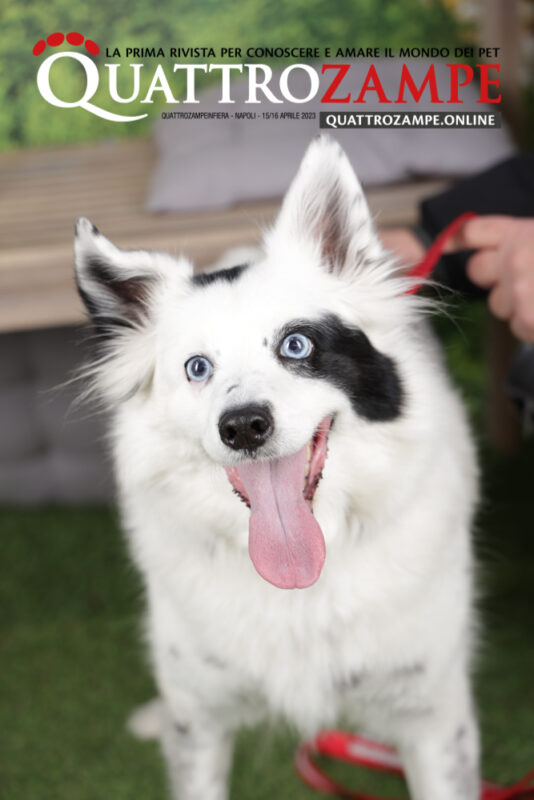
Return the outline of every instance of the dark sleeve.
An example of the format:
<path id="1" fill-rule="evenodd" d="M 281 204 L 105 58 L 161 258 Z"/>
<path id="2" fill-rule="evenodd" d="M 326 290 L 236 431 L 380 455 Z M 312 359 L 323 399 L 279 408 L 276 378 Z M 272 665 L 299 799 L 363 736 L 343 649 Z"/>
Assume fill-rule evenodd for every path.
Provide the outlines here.
<path id="1" fill-rule="evenodd" d="M 424 235 L 432 239 L 454 219 L 465 211 L 474 211 L 480 214 L 501 214 L 519 217 L 534 217 L 534 154 L 525 153 L 513 157 L 484 172 L 460 182 L 450 189 L 441 194 L 423 201 L 421 205 L 421 227 Z M 453 289 L 474 296 L 484 296 L 484 292 L 473 285 L 466 276 L 466 264 L 470 253 L 463 252 L 457 254 L 444 256 L 434 270 L 433 279 Z"/>

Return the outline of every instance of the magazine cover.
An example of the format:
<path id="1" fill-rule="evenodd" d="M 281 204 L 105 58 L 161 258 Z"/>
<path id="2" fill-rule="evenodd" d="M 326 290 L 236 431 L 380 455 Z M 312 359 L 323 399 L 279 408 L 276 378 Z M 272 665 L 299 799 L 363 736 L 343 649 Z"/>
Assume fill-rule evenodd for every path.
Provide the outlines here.
<path id="1" fill-rule="evenodd" d="M 89 799 L 214 800 L 310 799 L 320 793 L 366 800 L 494 800 L 532 796 L 534 760 L 533 526 L 534 330 L 534 8 L 527 0 L 285 0 L 65 3 L 3 1 L 0 5 L 0 355 L 1 697 L 0 796 L 9 800 Z"/>

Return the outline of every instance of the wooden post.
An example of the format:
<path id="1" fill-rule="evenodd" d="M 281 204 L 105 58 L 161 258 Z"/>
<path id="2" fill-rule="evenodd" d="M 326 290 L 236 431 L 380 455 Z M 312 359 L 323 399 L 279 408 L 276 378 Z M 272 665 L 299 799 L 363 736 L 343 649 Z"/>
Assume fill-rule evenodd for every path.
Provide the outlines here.
<path id="1" fill-rule="evenodd" d="M 497 60 L 501 65 L 500 78 L 500 86 L 503 97 L 502 106 L 507 122 L 511 127 L 517 141 L 522 139 L 522 94 L 520 81 L 521 69 L 521 51 L 520 46 L 521 34 L 519 4 L 519 0 L 485 0 L 479 3 L 481 10 L 480 37 L 481 46 L 493 47 L 501 47 L 500 54 Z"/>
<path id="2" fill-rule="evenodd" d="M 481 9 L 480 46 L 501 47 L 498 61 L 501 65 L 500 80 L 503 113 L 517 141 L 522 139 L 521 87 L 520 82 L 520 35 L 519 0 L 485 0 L 479 3 Z M 508 325 L 490 316 L 488 323 L 488 349 L 489 371 L 488 404 L 487 418 L 489 440 L 498 451 L 506 453 L 512 452 L 518 447 L 520 439 L 520 429 L 518 417 L 505 393 L 505 383 L 511 360 L 517 347 L 517 342 Z"/>

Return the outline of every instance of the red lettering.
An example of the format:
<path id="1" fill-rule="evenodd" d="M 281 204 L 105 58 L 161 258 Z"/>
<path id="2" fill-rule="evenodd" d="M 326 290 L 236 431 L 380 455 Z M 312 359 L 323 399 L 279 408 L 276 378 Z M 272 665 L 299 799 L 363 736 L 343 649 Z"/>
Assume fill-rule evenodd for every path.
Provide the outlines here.
<path id="1" fill-rule="evenodd" d="M 321 103 L 348 103 L 351 97 L 350 93 L 343 98 L 337 98 L 333 97 L 334 92 L 337 90 L 346 74 L 350 69 L 350 65 L 342 65 L 322 64 L 322 74 L 324 74 L 327 69 L 334 69 L 338 70 L 338 74 L 334 78 L 321 100 Z"/>
<path id="2" fill-rule="evenodd" d="M 357 99 L 352 102 L 358 103 L 365 103 L 365 94 L 369 91 L 376 91 L 378 96 L 379 102 L 384 103 L 388 103 L 392 102 L 387 98 L 374 66 L 372 64 L 369 69 L 360 93 Z"/>
<path id="3" fill-rule="evenodd" d="M 502 96 L 501 92 L 495 98 L 491 98 L 488 91 L 490 86 L 499 87 L 499 78 L 491 80 L 490 81 L 488 73 L 489 69 L 494 69 L 500 72 L 500 64 L 488 65 L 490 64 L 477 64 L 480 70 L 480 99 L 476 102 L 481 103 L 500 103 Z"/>
<path id="4" fill-rule="evenodd" d="M 442 103 L 439 97 L 434 64 L 430 65 L 421 85 L 418 89 L 406 64 L 403 64 L 402 71 L 400 79 L 399 92 L 396 103 L 404 103 L 408 102 L 404 98 L 404 94 L 406 87 L 410 92 L 415 102 L 419 102 L 427 85 L 430 86 L 431 102 L 436 103 Z"/>
<path id="5" fill-rule="evenodd" d="M 468 85 L 472 80 L 474 76 L 474 71 L 470 65 L 466 64 L 447 64 L 448 68 L 451 70 L 450 77 L 450 97 L 447 103 L 463 103 L 464 101 L 459 99 L 459 88 Z M 459 75 L 460 70 L 464 71 L 466 75 L 465 80 L 461 82 L 459 80 Z"/>

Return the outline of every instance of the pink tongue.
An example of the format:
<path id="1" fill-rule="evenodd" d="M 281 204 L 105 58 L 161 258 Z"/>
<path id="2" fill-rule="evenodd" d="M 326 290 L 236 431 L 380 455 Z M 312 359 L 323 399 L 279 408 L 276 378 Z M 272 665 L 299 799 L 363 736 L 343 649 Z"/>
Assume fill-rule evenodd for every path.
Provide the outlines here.
<path id="1" fill-rule="evenodd" d="M 262 577 L 279 588 L 305 588 L 315 583 L 321 572 L 325 557 L 325 545 L 322 532 L 303 496 L 304 474 L 307 461 L 307 445 L 302 450 L 291 456 L 275 460 L 248 463 L 239 467 L 237 471 L 251 505 L 251 514 L 249 528 L 249 552 L 255 568 Z"/>

